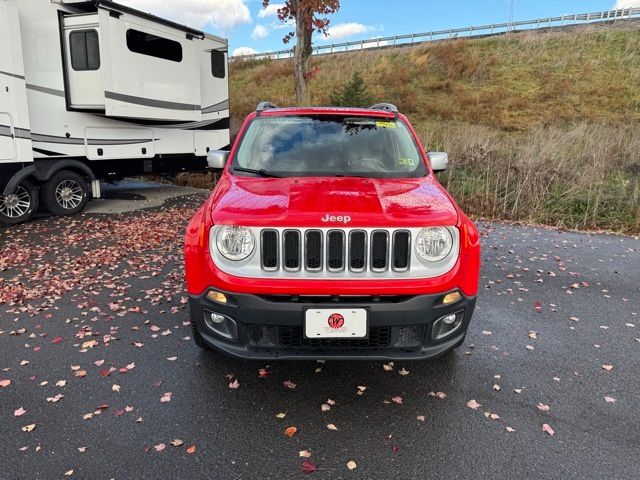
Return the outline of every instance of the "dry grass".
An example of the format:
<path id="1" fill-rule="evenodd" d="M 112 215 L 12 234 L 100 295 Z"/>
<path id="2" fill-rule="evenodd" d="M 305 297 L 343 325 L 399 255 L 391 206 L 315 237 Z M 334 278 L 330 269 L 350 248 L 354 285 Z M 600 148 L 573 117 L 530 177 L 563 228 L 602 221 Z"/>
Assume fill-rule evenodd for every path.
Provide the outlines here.
<path id="1" fill-rule="evenodd" d="M 613 28 L 594 26 L 563 32 L 527 33 L 473 40 L 460 40 L 403 48 L 314 57 L 312 64 L 320 69 L 310 84 L 313 104 L 328 105 L 331 92 L 350 79 L 354 72 L 360 72 L 374 98 L 395 103 L 410 118 L 428 149 L 447 149 L 451 155 L 451 171 L 441 178 L 463 207 L 474 216 L 532 221 L 578 228 L 594 227 L 634 233 L 640 232 L 639 182 L 640 166 L 640 35 L 635 24 Z M 294 89 L 290 60 L 233 62 L 230 75 L 231 89 L 232 131 L 236 132 L 243 118 L 263 99 L 285 105 L 293 105 Z"/>

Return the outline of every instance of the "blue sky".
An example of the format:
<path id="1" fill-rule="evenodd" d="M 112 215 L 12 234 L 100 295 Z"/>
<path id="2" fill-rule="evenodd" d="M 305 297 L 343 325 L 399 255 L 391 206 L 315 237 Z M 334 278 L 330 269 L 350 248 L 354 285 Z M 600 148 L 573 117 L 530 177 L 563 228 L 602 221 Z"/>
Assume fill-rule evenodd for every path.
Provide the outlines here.
<path id="1" fill-rule="evenodd" d="M 320 43 L 334 43 L 442 29 L 508 21 L 510 0 L 460 0 L 446 2 L 439 0 L 342 0 L 342 6 L 337 14 L 330 16 L 333 36 L 329 39 L 319 38 Z M 269 14 L 262 7 L 262 0 L 120 0 L 137 8 L 229 38 L 230 52 L 244 53 L 272 51 L 283 49 L 282 36 L 290 30 L 278 21 L 275 15 Z M 640 0 L 516 0 L 515 20 L 523 20 L 551 16 L 607 10 L 614 7 L 640 6 Z M 285 0 L 271 0 L 275 4 Z"/>

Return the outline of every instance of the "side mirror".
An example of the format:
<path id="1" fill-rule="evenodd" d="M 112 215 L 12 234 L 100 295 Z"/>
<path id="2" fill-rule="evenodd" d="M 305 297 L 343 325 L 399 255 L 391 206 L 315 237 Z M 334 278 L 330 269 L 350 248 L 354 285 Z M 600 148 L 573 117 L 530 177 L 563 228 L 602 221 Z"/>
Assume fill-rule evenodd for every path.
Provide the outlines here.
<path id="1" fill-rule="evenodd" d="M 428 152 L 428 156 L 432 170 L 437 173 L 438 172 L 442 172 L 446 170 L 448 165 L 448 154 L 444 152 Z"/>
<path id="2" fill-rule="evenodd" d="M 223 170 L 226 165 L 230 152 L 225 150 L 213 150 L 208 152 L 207 157 L 207 167 L 212 170 Z"/>

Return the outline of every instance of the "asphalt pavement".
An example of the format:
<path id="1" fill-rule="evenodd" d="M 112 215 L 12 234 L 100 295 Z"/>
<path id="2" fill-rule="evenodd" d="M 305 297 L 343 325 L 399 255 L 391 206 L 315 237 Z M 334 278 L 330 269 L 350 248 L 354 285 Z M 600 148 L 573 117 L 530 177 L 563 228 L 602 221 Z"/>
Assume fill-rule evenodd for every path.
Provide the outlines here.
<path id="1" fill-rule="evenodd" d="M 134 186 L 114 200 L 133 202 L 134 208 L 117 207 L 122 213 L 88 213 L 69 218 L 42 217 L 24 225 L 0 230 L 0 479 L 361 479 L 640 479 L 640 240 L 628 237 L 563 232 L 544 228 L 479 223 L 483 243 L 481 287 L 477 308 L 464 346 L 449 357 L 434 362 L 271 362 L 240 361 L 197 349 L 191 338 L 183 277 L 181 245 L 185 225 L 207 194 L 188 190 L 172 193 L 147 209 L 149 192 Z"/>

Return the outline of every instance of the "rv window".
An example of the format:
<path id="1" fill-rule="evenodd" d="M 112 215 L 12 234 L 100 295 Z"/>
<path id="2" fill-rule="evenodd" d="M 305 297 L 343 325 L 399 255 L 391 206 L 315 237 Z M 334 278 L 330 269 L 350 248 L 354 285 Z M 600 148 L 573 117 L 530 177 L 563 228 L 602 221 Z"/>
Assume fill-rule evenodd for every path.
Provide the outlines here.
<path id="1" fill-rule="evenodd" d="M 213 76 L 217 78 L 225 78 L 226 74 L 226 68 L 225 53 L 221 51 L 212 50 L 211 54 L 212 72 Z"/>
<path id="2" fill-rule="evenodd" d="M 182 46 L 179 42 L 156 36 L 152 34 L 136 30 L 130 29 L 126 32 L 127 45 L 130 51 L 141 54 L 151 56 L 176 62 L 181 62 L 183 57 Z"/>
<path id="3" fill-rule="evenodd" d="M 96 30 L 86 30 L 82 31 L 74 31 L 69 34 L 69 39 L 71 62 L 73 70 L 77 71 L 98 70 L 100 67 L 100 58 L 98 34 Z"/>

